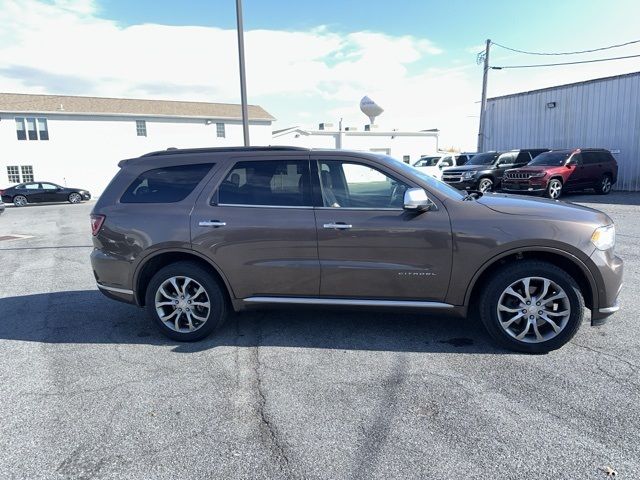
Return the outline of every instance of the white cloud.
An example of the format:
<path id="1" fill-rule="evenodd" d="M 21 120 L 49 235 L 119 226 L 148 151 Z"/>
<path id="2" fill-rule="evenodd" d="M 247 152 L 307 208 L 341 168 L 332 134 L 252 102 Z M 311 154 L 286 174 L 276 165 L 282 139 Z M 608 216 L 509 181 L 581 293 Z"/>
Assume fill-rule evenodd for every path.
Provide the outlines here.
<path id="1" fill-rule="evenodd" d="M 321 25 L 306 31 L 249 30 L 245 34 L 249 101 L 260 104 L 280 118 L 278 129 L 293 124 L 336 120 L 340 117 L 353 124 L 362 125 L 367 119 L 358 111 L 358 102 L 363 95 L 369 95 L 386 109 L 379 122 L 383 126 L 420 129 L 438 127 L 442 132 L 442 144 L 471 148 L 475 142 L 481 74 L 473 55 L 484 47 L 471 47 L 468 62 L 461 65 L 451 58 L 451 68 L 435 68 L 436 62 L 447 65 L 445 52 L 428 39 L 366 31 L 342 34 Z M 91 0 L 55 0 L 51 2 L 32 0 L 0 0 L 0 91 L 180 99 L 234 102 L 239 101 L 236 30 L 222 28 L 147 24 L 124 26 L 101 17 L 96 3 Z M 632 62 L 615 64 L 601 64 L 552 70 L 490 72 L 490 94 L 495 95 L 612 74 L 633 68 Z M 495 56 L 493 61 L 515 62 L 513 58 Z"/>

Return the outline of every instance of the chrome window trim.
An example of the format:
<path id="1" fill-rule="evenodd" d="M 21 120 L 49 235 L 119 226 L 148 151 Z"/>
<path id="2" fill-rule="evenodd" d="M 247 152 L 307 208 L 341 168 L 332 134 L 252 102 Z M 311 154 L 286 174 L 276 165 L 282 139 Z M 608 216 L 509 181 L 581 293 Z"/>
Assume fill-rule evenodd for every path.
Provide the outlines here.
<path id="1" fill-rule="evenodd" d="M 231 207 L 257 208 L 269 208 L 290 209 L 313 209 L 313 206 L 295 206 L 273 205 L 263 205 L 241 204 L 237 204 L 217 203 L 210 206 Z"/>
<path id="2" fill-rule="evenodd" d="M 322 305 L 368 306 L 375 306 L 382 307 L 386 306 L 399 307 L 410 307 L 425 308 L 448 309 L 454 308 L 454 305 L 440 302 L 426 301 L 388 300 L 352 299 L 331 298 L 311 297 L 281 297 L 259 296 L 251 296 L 242 300 L 247 303 L 264 303 L 287 304 Z"/>
<path id="3" fill-rule="evenodd" d="M 358 207 L 326 207 L 314 207 L 318 210 L 326 210 L 339 211 L 343 210 L 356 211 L 394 211 L 401 212 L 405 210 L 402 208 L 380 208 Z"/>

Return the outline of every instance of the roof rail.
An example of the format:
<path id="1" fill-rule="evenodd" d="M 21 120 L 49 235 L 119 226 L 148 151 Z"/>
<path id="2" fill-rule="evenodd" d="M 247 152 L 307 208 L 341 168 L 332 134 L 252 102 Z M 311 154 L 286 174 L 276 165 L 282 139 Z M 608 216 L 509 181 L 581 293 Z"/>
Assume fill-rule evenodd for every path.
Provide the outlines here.
<path id="1" fill-rule="evenodd" d="M 166 155 L 179 154 L 202 153 L 246 152 L 275 151 L 309 151 L 309 148 L 286 146 L 259 146 L 255 147 L 217 147 L 195 148 L 191 148 L 179 149 L 174 147 L 170 147 L 166 150 L 156 151 L 142 155 L 141 157 L 145 157 Z"/>

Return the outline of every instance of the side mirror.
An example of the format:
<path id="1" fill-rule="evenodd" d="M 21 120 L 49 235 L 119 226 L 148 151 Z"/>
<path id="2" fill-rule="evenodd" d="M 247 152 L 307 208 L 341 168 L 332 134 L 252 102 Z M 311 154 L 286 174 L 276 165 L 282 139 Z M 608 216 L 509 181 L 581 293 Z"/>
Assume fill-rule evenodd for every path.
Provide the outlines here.
<path id="1" fill-rule="evenodd" d="M 404 198 L 404 209 L 418 212 L 430 210 L 433 204 L 427 195 L 425 190 L 421 188 L 410 188 L 405 191 Z"/>

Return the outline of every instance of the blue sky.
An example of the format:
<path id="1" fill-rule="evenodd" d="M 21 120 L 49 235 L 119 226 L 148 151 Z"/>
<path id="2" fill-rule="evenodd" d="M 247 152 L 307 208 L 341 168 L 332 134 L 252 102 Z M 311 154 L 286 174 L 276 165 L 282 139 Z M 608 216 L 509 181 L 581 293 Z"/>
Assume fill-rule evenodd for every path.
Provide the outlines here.
<path id="1" fill-rule="evenodd" d="M 601 1 L 592 0 L 486 1 L 334 1 L 244 0 L 249 102 L 261 105 L 278 118 L 275 129 L 296 125 L 313 126 L 322 121 L 336 122 L 342 116 L 348 124 L 361 126 L 366 120 L 357 108 L 361 96 L 369 95 L 386 109 L 379 121 L 381 127 L 418 129 L 440 127 L 443 145 L 472 149 L 475 139 L 482 72 L 474 58 L 486 38 L 520 49 L 540 51 L 565 51 L 598 47 L 640 38 L 640 2 L 631 0 Z M 239 101 L 234 0 L 131 1 L 117 0 L 0 0 L 0 91 L 235 102 Z M 490 96 L 640 70 L 640 58 L 624 61 L 548 69 L 491 71 L 489 85 Z M 493 47 L 491 64 L 500 65 L 546 62 L 550 58 L 519 55 Z M 560 58 L 570 60 L 640 53 L 640 44 L 594 55 Z"/>

